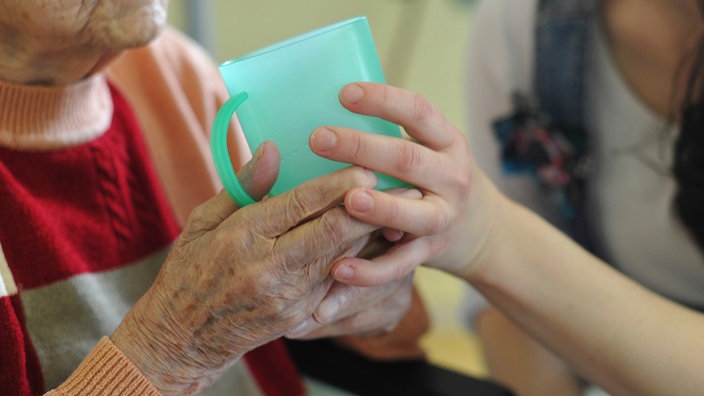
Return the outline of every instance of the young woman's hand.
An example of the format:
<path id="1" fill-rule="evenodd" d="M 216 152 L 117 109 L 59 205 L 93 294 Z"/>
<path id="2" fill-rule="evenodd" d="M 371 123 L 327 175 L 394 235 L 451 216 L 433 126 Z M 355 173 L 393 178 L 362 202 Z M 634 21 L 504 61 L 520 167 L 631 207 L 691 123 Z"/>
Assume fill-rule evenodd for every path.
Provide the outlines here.
<path id="1" fill-rule="evenodd" d="M 397 178 L 413 185 L 423 196 L 410 198 L 366 188 L 353 188 L 345 197 L 345 208 L 349 214 L 362 221 L 402 232 L 403 236 L 387 253 L 369 260 L 351 257 L 340 260 L 333 268 L 333 275 L 339 281 L 356 285 L 372 285 L 403 278 L 421 263 L 459 275 L 472 269 L 469 265 L 479 258 L 488 236 L 497 206 L 492 199 L 499 196 L 483 174 L 476 168 L 465 137 L 459 130 L 449 123 L 439 111 L 425 99 L 417 94 L 390 86 L 371 83 L 356 83 L 345 86 L 340 93 L 340 101 L 349 111 L 382 118 L 401 125 L 412 140 L 389 137 L 333 126 L 322 127 L 314 131 L 309 142 L 311 149 L 320 156 L 365 167 Z"/>

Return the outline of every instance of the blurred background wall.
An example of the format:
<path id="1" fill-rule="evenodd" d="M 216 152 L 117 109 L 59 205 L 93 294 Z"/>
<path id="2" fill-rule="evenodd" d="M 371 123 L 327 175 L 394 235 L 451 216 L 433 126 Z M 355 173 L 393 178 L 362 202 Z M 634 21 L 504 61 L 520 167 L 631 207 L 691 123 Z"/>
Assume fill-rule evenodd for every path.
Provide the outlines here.
<path id="1" fill-rule="evenodd" d="M 448 119 L 463 130 L 465 125 L 463 88 L 466 45 L 471 20 L 472 0 L 255 0 L 170 0 L 170 23 L 193 37 L 209 50 L 216 62 L 220 63 L 289 37 L 355 16 L 366 15 L 369 21 L 388 83 L 418 92 L 428 98 L 445 113 Z M 437 271 L 419 268 L 416 282 L 431 314 L 432 330 L 423 340 L 430 359 L 439 364 L 474 375 L 485 375 L 485 370 L 474 336 L 461 323 L 459 311 L 465 286 L 460 282 Z"/>

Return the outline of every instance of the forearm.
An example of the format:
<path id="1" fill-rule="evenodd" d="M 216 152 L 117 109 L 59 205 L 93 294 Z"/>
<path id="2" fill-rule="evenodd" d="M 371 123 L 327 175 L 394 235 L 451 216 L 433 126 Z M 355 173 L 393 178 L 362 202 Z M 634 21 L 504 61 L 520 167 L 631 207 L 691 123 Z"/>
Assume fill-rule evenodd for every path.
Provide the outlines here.
<path id="1" fill-rule="evenodd" d="M 342 89 L 340 102 L 351 112 L 384 118 L 401 125 L 415 141 L 387 138 L 343 128 L 329 127 L 316 130 L 309 141 L 311 149 L 324 158 L 354 164 L 381 172 L 408 182 L 422 193 L 422 198 L 413 200 L 400 199 L 374 189 L 352 189 L 346 194 L 344 208 L 353 217 L 364 222 L 405 232 L 410 238 L 400 240 L 386 255 L 369 260 L 343 259 L 333 266 L 332 273 L 336 280 L 351 285 L 368 286 L 396 280 L 409 273 L 420 263 L 442 269 L 471 283 L 495 305 L 535 337 L 565 359 L 583 375 L 615 394 L 690 394 L 704 390 L 704 378 L 699 372 L 704 360 L 704 317 L 659 297 L 614 271 L 529 211 L 510 202 L 494 188 L 474 163 L 463 135 L 444 118 L 427 100 L 410 92 L 372 83 L 358 83 Z"/>
<path id="2" fill-rule="evenodd" d="M 573 365 L 586 377 L 615 394 L 694 394 L 704 389 L 704 380 L 699 369 L 704 361 L 704 320 L 700 315 L 657 296 L 618 273 L 591 255 L 532 213 L 507 201 L 497 213 L 496 225 L 491 231 L 497 235 L 490 238 L 481 261 L 472 274 L 465 274 L 465 279 L 475 286 L 495 305 L 530 333 Z"/>

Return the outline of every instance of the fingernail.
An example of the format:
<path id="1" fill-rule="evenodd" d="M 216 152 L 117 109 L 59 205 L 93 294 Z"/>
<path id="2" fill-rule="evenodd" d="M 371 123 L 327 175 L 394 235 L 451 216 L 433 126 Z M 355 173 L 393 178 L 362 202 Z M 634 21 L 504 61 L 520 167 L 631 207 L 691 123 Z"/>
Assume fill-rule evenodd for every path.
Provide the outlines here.
<path id="1" fill-rule="evenodd" d="M 404 235 L 401 231 L 395 230 L 386 230 L 385 232 L 385 236 L 388 241 L 392 242 L 396 242 L 400 240 Z"/>
<path id="2" fill-rule="evenodd" d="M 323 301 L 320 305 L 317 310 L 317 317 L 320 323 L 327 323 L 333 319 L 340 308 L 340 303 L 337 298 L 332 298 Z"/>
<path id="3" fill-rule="evenodd" d="M 377 173 L 369 169 L 365 169 L 365 172 L 371 183 L 371 186 L 369 187 L 373 188 L 377 186 L 378 182 L 378 178 Z"/>
<path id="4" fill-rule="evenodd" d="M 311 137 L 311 145 L 319 151 L 326 151 L 331 149 L 335 146 L 336 142 L 336 136 L 334 132 L 327 128 L 323 127 L 315 130 Z"/>
<path id="5" fill-rule="evenodd" d="M 357 102 L 363 97 L 364 93 L 363 89 L 357 84 L 349 84 L 342 88 L 340 95 L 342 101 L 351 104 L 353 104 Z"/>
<path id="6" fill-rule="evenodd" d="M 336 279 L 351 279 L 354 275 L 354 271 L 350 266 L 346 265 L 341 265 L 336 269 L 334 274 Z"/>
<path id="7" fill-rule="evenodd" d="M 365 191 L 356 191 L 351 193 L 350 200 L 350 204 L 352 209 L 359 212 L 365 212 L 371 209 L 373 204 L 373 200 L 370 194 Z"/>

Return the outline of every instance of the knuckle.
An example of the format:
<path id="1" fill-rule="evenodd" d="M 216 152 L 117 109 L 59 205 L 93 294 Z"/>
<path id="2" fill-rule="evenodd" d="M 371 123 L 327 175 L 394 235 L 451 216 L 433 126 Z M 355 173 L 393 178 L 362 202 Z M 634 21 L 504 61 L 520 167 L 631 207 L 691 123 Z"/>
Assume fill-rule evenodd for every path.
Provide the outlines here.
<path id="1" fill-rule="evenodd" d="M 390 92 L 390 87 L 386 86 L 382 86 L 382 87 L 379 100 L 381 104 L 381 108 L 385 108 L 388 107 L 391 101 L 390 97 L 392 96 Z"/>
<path id="2" fill-rule="evenodd" d="M 400 279 L 406 275 L 405 270 L 405 268 L 401 266 L 399 266 L 395 268 L 393 272 L 393 279 L 396 280 Z"/>
<path id="3" fill-rule="evenodd" d="M 429 123 L 435 116 L 436 118 L 437 111 L 434 106 L 429 103 L 425 98 L 418 94 L 414 94 L 412 98 L 413 117 L 414 121 L 417 125 L 425 125 Z"/>
<path id="4" fill-rule="evenodd" d="M 474 172 L 455 172 L 452 176 L 451 182 L 454 186 L 460 199 L 463 200 L 468 197 L 471 191 L 474 180 Z"/>
<path id="5" fill-rule="evenodd" d="M 364 154 L 366 150 L 365 148 L 364 141 L 361 134 L 353 134 L 350 136 L 349 149 L 351 154 L 351 158 L 358 158 Z"/>
<path id="6" fill-rule="evenodd" d="M 426 225 L 426 230 L 428 234 L 435 234 L 445 229 L 448 225 L 450 216 L 445 210 L 438 209 L 429 217 L 427 227 Z"/>
<path id="7" fill-rule="evenodd" d="M 187 219 L 185 229 L 191 232 L 200 232 L 209 230 L 212 222 L 209 220 L 210 216 L 209 217 L 210 209 L 206 204 L 202 204 L 195 207 L 191 212 Z"/>
<path id="8" fill-rule="evenodd" d="M 388 224 L 391 224 L 396 222 L 400 215 L 400 209 L 398 203 L 394 200 L 387 202 L 380 214 L 383 218 L 384 222 Z"/>
<path id="9" fill-rule="evenodd" d="M 212 233 L 212 242 L 209 248 L 209 257 L 216 258 L 222 260 L 241 260 L 240 253 L 245 252 L 249 252 L 247 256 L 251 259 L 259 250 L 253 248 L 256 246 L 262 247 L 254 234 L 246 231 L 239 227 L 237 228 L 229 228 L 221 230 L 217 230 Z"/>
<path id="10" fill-rule="evenodd" d="M 337 210 L 332 210 L 324 213 L 319 219 L 318 226 L 321 237 L 325 240 L 332 246 L 337 246 L 344 242 L 345 234 L 343 225 L 341 219 L 341 211 Z"/>
<path id="11" fill-rule="evenodd" d="M 205 204 L 200 204 L 194 208 L 188 218 L 189 222 L 201 221 L 205 218 L 207 217 L 208 209 L 207 205 Z"/>
<path id="12" fill-rule="evenodd" d="M 310 195 L 305 193 L 301 188 L 294 188 L 290 193 L 286 203 L 287 205 L 285 215 L 290 220 L 296 220 L 304 218 L 311 210 L 312 205 Z"/>
<path id="13" fill-rule="evenodd" d="M 401 265 L 397 266 L 393 266 L 390 275 L 391 276 L 390 280 L 398 280 L 406 276 L 407 272 L 405 266 Z"/>
<path id="14" fill-rule="evenodd" d="M 410 173 L 414 170 L 422 167 L 422 157 L 419 151 L 419 146 L 411 142 L 405 142 L 401 146 L 401 150 L 399 154 L 399 160 L 396 164 L 396 168 L 398 172 L 402 174 L 406 174 Z"/>

